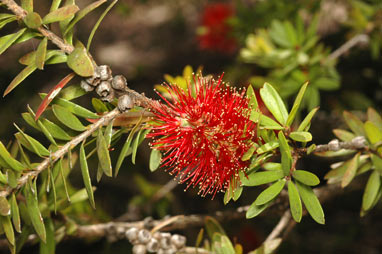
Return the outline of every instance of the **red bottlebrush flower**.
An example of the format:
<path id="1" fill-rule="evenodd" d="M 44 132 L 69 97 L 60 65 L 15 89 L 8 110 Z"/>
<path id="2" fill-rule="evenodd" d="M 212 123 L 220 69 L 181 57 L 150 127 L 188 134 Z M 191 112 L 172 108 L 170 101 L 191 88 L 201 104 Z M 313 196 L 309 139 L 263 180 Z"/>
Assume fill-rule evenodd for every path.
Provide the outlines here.
<path id="1" fill-rule="evenodd" d="M 235 89 L 223 87 L 222 77 L 217 81 L 209 80 L 199 77 L 195 81 L 195 87 L 188 86 L 187 92 L 175 85 L 168 85 L 168 89 L 172 98 L 171 102 L 162 97 L 166 104 L 157 102 L 153 104 L 153 109 L 155 124 L 152 125 L 152 132 L 147 136 L 154 138 L 152 146 L 164 152 L 164 157 L 161 165 L 169 167 L 170 173 L 180 177 L 180 183 L 188 182 L 187 188 L 192 185 L 194 187 L 198 185 L 202 196 L 209 194 L 215 195 L 217 191 L 225 191 L 232 177 L 239 181 L 238 173 L 245 170 L 249 163 L 241 160 L 242 155 L 249 149 L 256 134 L 256 126 L 248 117 L 248 99 L 244 97 L 244 90 L 240 95 Z"/>
<path id="2" fill-rule="evenodd" d="M 216 50 L 225 53 L 232 53 L 236 48 L 236 43 L 235 39 L 231 36 L 232 31 L 232 27 L 227 23 L 227 20 L 234 15 L 234 11 L 231 5 L 222 3 L 214 3 L 206 6 L 202 15 L 201 27 L 199 28 L 200 33 L 198 37 L 199 45 L 201 49 Z"/>

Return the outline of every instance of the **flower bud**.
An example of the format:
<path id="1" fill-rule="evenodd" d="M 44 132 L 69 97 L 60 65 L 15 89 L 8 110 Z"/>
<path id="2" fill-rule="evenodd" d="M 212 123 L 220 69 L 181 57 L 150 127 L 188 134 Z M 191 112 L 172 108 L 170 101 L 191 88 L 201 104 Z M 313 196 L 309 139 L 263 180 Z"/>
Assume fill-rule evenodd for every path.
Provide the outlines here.
<path id="1" fill-rule="evenodd" d="M 138 233 L 138 241 L 142 244 L 147 244 L 150 240 L 152 238 L 151 234 L 148 230 L 144 229 L 141 229 Z"/>
<path id="2" fill-rule="evenodd" d="M 178 234 L 173 234 L 175 235 L 172 235 L 171 239 L 171 243 L 178 249 L 179 249 L 183 248 L 186 244 L 186 237 L 183 236 Z"/>
<path id="3" fill-rule="evenodd" d="M 118 98 L 118 107 L 121 112 L 123 112 L 134 107 L 134 104 L 129 95 L 125 94 Z"/>
<path id="4" fill-rule="evenodd" d="M 138 245 L 134 245 L 132 251 L 133 254 L 146 254 L 146 249 L 145 245 L 141 245 L 142 244 Z"/>
<path id="5" fill-rule="evenodd" d="M 86 81 L 82 80 L 80 84 L 81 88 L 87 92 L 90 92 L 94 90 L 94 87 L 88 84 Z"/>
<path id="6" fill-rule="evenodd" d="M 154 238 L 153 238 L 147 243 L 146 248 L 148 252 L 153 253 L 157 252 L 159 248 L 159 244 L 158 240 L 157 240 Z"/>
<path id="7" fill-rule="evenodd" d="M 137 239 L 138 233 L 138 229 L 136 228 L 130 228 L 130 229 L 126 231 L 125 235 L 127 239 L 131 242 Z"/>
<path id="8" fill-rule="evenodd" d="M 127 83 L 126 78 L 122 75 L 118 75 L 114 76 L 114 77 L 112 81 L 112 87 L 117 90 L 123 90 L 127 87 Z"/>
<path id="9" fill-rule="evenodd" d="M 105 65 L 101 65 L 97 67 L 95 71 L 97 76 L 102 80 L 105 81 L 105 80 L 109 80 L 112 76 L 112 72 L 109 66 Z"/>

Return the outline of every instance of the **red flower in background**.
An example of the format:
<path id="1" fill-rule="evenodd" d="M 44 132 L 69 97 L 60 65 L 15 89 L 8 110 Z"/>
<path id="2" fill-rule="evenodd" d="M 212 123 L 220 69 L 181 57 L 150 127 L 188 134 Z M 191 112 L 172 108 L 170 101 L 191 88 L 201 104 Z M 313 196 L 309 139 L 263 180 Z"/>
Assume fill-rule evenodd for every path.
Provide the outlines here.
<path id="1" fill-rule="evenodd" d="M 234 15 L 234 11 L 232 6 L 228 4 L 222 3 L 214 3 L 206 6 L 202 15 L 201 26 L 199 30 L 200 32 L 198 37 L 199 45 L 201 49 L 215 50 L 225 53 L 230 53 L 234 51 L 236 47 L 236 43 L 235 39 L 231 36 L 232 28 L 226 21 Z"/>
<path id="2" fill-rule="evenodd" d="M 238 171 L 244 171 L 248 163 L 241 160 L 242 155 L 249 149 L 256 134 L 256 126 L 248 117 L 248 99 L 244 97 L 244 93 L 239 94 L 235 89 L 223 87 L 221 78 L 217 81 L 204 79 L 199 77 L 195 82 L 194 88 L 189 85 L 187 92 L 175 85 L 169 85 L 168 89 L 172 98 L 171 102 L 162 97 L 167 105 L 157 102 L 153 104 L 156 124 L 152 125 L 152 132 L 147 136 L 155 138 L 151 145 L 156 149 L 164 151 L 164 157 L 161 164 L 170 168 L 170 173 L 180 177 L 180 183 L 188 182 L 187 188 L 191 186 L 199 186 L 201 195 L 214 194 L 218 191 L 225 191 L 233 177 L 238 180 Z"/>

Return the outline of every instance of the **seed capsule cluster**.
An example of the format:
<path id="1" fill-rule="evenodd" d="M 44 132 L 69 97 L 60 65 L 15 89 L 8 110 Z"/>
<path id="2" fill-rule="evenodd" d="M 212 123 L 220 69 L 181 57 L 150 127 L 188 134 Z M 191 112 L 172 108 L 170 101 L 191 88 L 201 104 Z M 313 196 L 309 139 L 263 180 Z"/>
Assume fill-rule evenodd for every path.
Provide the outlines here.
<path id="1" fill-rule="evenodd" d="M 127 85 L 127 81 L 125 77 L 121 75 L 112 76 L 112 72 L 109 66 L 105 65 L 101 65 L 96 67 L 95 71 L 93 76 L 81 81 L 81 86 L 86 92 L 90 92 L 95 90 L 97 94 L 101 97 L 101 100 L 105 101 L 110 102 L 116 98 L 120 99 L 118 100 L 118 106 L 121 111 L 126 111 L 134 106 L 133 102 L 129 95 L 126 94 Z"/>
<path id="2" fill-rule="evenodd" d="M 176 234 L 172 234 L 165 232 L 156 232 L 152 235 L 149 230 L 143 229 L 131 228 L 126 231 L 126 238 L 132 243 L 133 247 L 132 252 L 135 254 L 155 253 L 162 254 L 174 254 L 186 246 L 186 237 Z"/>

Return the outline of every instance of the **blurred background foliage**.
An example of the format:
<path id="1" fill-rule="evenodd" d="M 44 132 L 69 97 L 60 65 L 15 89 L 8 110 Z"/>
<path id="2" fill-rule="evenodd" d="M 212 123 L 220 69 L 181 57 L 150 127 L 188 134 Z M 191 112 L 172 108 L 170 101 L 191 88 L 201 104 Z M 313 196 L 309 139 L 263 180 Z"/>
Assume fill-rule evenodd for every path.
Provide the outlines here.
<path id="1" fill-rule="evenodd" d="M 225 71 L 224 79 L 234 86 L 245 87 L 250 84 L 258 88 L 266 81 L 275 86 L 287 103 L 291 104 L 296 93 L 305 81 L 310 81 L 304 105 L 306 111 L 318 105 L 321 110 L 313 121 L 311 129 L 316 144 L 325 143 L 334 137 L 330 129 L 346 127 L 340 117 L 343 109 L 352 110 L 363 119 L 367 108 L 371 106 L 382 112 L 382 2 L 378 0 L 298 0 L 293 2 L 286 0 L 234 0 L 230 1 L 184 0 L 121 0 L 104 20 L 97 32 L 90 52 L 98 63 L 110 65 L 114 73 L 120 73 L 126 76 L 130 87 L 151 97 L 157 98 L 153 90 L 154 85 L 175 80 L 182 84 L 182 76 L 193 70 L 202 69 L 203 73 L 218 75 Z M 113 218 L 117 220 L 138 220 L 150 216 L 157 218 L 175 214 L 212 213 L 216 211 L 249 204 L 258 193 L 252 190 L 245 193 L 239 201 L 223 206 L 223 195 L 217 195 L 214 200 L 197 196 L 195 190 L 184 192 L 185 185 L 176 186 L 170 193 L 159 199 L 154 196 L 160 188 L 173 180 L 162 169 L 152 173 L 148 170 L 150 151 L 145 142 L 140 148 L 135 165 L 129 163 L 123 166 L 117 179 L 104 178 L 97 185 L 95 196 L 97 209 L 93 211 L 86 201 L 70 207 L 66 214 L 81 224 L 109 221 Z M 362 192 L 355 191 L 339 197 L 323 205 L 327 218 L 326 226 L 319 226 L 309 219 L 303 221 L 290 234 L 277 253 L 381 253 L 382 240 L 378 233 L 382 225 L 380 204 L 364 218 L 358 217 Z M 3 123 L 0 127 L 1 141 L 6 145 L 16 131 L 12 123 L 25 126 L 20 116 L 28 104 L 35 109 L 41 101 L 36 93 L 49 91 L 69 71 L 65 65 L 46 66 L 44 72 L 36 72 L 8 96 L 1 100 L 0 118 Z M 244 253 L 259 246 L 278 219 L 278 214 L 249 220 L 222 223 L 232 241 L 243 244 Z M 71 252 L 76 253 L 128 253 L 132 246 L 126 241 L 111 243 L 105 240 L 86 241 L 70 240 L 57 246 L 57 253 Z M 14 46 L 0 57 L 0 87 L 4 90 L 21 69 L 15 60 L 38 46 L 34 41 Z M 301 161 L 302 168 L 311 170 L 321 177 L 327 174 L 331 160 L 311 156 Z M 79 23 L 76 32 L 81 41 L 85 41 L 102 10 L 97 10 Z M 337 58 L 329 57 L 336 49 L 359 34 L 366 34 L 368 41 L 359 44 Z M 83 186 L 78 164 L 71 172 L 69 191 L 73 192 Z M 48 13 L 49 0 L 35 1 L 35 8 L 40 13 Z M 198 234 L 199 228 L 191 228 L 182 233 L 188 236 L 188 242 L 192 243 Z M 77 102 L 90 107 L 91 95 L 86 95 Z M 38 245 L 24 249 L 21 253 L 38 253 Z M 89 161 L 89 168 L 95 178 L 97 161 Z M 5 34 L 16 28 L 11 25 L 0 31 Z M 89 4 L 89 0 L 84 0 L 77 3 L 81 8 Z"/>

